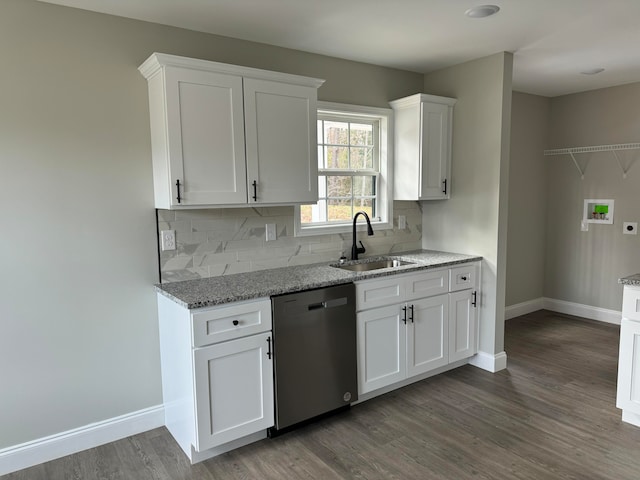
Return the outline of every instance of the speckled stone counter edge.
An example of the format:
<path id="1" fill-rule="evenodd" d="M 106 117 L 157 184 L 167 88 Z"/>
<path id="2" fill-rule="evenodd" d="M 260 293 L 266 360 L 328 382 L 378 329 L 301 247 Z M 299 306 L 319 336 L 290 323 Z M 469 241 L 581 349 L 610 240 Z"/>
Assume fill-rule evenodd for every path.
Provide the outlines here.
<path id="1" fill-rule="evenodd" d="M 157 291 L 179 304 L 189 309 L 193 309 L 258 298 L 354 282 L 361 280 L 442 267 L 482 260 L 482 256 L 476 256 L 428 250 L 419 250 L 382 256 L 363 258 L 363 262 L 375 261 L 385 258 L 393 258 L 412 263 L 407 265 L 370 271 L 355 272 L 338 268 L 325 263 L 287 267 L 223 276 L 154 285 Z"/>
<path id="2" fill-rule="evenodd" d="M 621 284 L 625 285 L 640 286 L 640 273 L 636 274 L 621 278 L 617 281 Z"/>

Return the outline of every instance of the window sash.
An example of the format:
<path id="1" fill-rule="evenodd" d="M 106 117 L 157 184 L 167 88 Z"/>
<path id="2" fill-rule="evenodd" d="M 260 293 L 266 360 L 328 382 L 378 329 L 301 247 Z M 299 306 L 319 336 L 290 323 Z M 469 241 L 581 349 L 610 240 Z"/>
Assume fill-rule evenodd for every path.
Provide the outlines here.
<path id="1" fill-rule="evenodd" d="M 362 200 L 371 202 L 371 211 L 370 215 L 372 222 L 381 221 L 379 214 L 379 205 L 380 176 L 377 172 L 347 171 L 342 171 L 338 174 L 334 171 L 330 171 L 325 173 L 319 174 L 319 182 L 325 181 L 325 187 L 319 185 L 319 191 L 324 193 L 324 195 L 319 195 L 318 203 L 312 207 L 312 212 L 318 216 L 316 221 L 304 222 L 302 226 L 336 225 L 349 224 L 355 212 L 362 208 L 357 205 Z M 367 177 L 374 179 L 371 186 L 371 194 L 355 194 L 355 188 L 351 184 L 351 195 L 329 195 L 326 186 L 327 178 L 332 176 Z M 351 213 L 349 218 L 337 220 L 330 220 L 329 209 L 332 201 L 339 201 L 342 200 L 348 200 Z"/>
<path id="2" fill-rule="evenodd" d="M 349 114 L 340 115 L 335 113 L 327 114 L 319 111 L 317 118 L 319 126 L 317 147 L 318 149 L 318 166 L 319 170 L 339 170 L 332 168 L 326 168 L 326 160 L 325 153 L 328 148 L 344 148 L 349 150 L 349 167 L 351 167 L 351 150 L 366 149 L 370 148 L 372 151 L 372 167 L 368 168 L 349 168 L 343 170 L 368 170 L 380 172 L 380 119 Z M 335 143 L 325 142 L 324 130 L 325 122 L 336 122 L 348 124 L 347 143 Z M 351 143 L 351 124 L 372 125 L 372 140 L 371 144 L 364 145 Z"/>
<path id="3" fill-rule="evenodd" d="M 392 125 L 393 113 L 391 109 L 319 101 L 317 113 L 318 123 L 317 147 L 318 157 L 318 173 L 321 182 L 327 182 L 326 178 L 332 175 L 351 176 L 376 176 L 375 185 L 370 183 L 358 184 L 355 189 L 358 195 L 355 199 L 355 212 L 359 210 L 361 197 L 365 205 L 367 213 L 375 204 L 376 214 L 372 221 L 378 228 L 385 229 L 393 228 L 393 217 L 392 184 L 393 152 Z M 319 221 L 301 223 L 307 219 L 318 220 L 317 205 L 303 205 L 295 207 L 294 227 L 296 236 L 306 236 L 343 233 L 351 230 L 352 218 L 341 221 Z M 357 165 L 365 168 L 349 168 L 355 165 L 346 163 L 344 152 L 331 152 L 332 160 L 341 160 L 332 164 L 342 168 L 325 168 L 324 152 L 326 148 L 343 147 L 350 142 L 355 148 L 375 148 L 375 164 L 369 161 L 370 152 L 356 151 Z M 325 133 L 323 121 L 349 122 L 376 126 L 364 134 L 351 135 L 337 124 L 336 136 L 329 136 L 326 140 L 331 140 L 325 144 Z M 326 210 L 327 192 L 319 183 L 319 205 Z M 335 217 L 347 217 L 347 212 L 338 208 L 329 213 Z M 330 186 L 334 194 L 343 193 L 340 189 L 340 182 L 334 182 Z M 366 159 L 368 163 L 360 162 L 361 159 Z M 376 195 L 363 195 L 374 192 Z"/>
<path id="4" fill-rule="evenodd" d="M 364 202 L 370 203 L 368 210 L 373 221 L 380 221 L 378 214 L 380 171 L 380 120 L 376 118 L 366 117 L 350 114 L 323 113 L 318 111 L 318 151 L 319 157 L 318 166 L 319 190 L 320 194 L 318 204 L 312 208 L 312 214 L 316 216 L 316 221 L 300 223 L 303 226 L 342 225 L 350 223 L 353 216 L 359 209 L 359 203 Z M 328 190 L 328 180 L 330 176 L 341 177 L 369 177 L 373 179 L 370 193 L 366 194 L 361 193 L 357 195 L 352 181 L 350 195 L 336 195 L 330 196 Z M 345 149 L 348 155 L 346 168 L 333 168 L 327 167 L 329 149 L 333 148 Z M 327 121 L 343 124 L 346 131 L 342 137 L 345 141 L 341 144 L 327 141 L 325 129 Z M 345 201 L 351 213 L 347 219 L 331 220 L 330 207 L 341 201 Z M 353 143 L 352 124 L 371 126 L 371 138 L 361 142 Z M 352 155 L 358 153 L 363 156 L 364 162 L 362 167 L 354 167 L 355 160 Z M 370 162 L 365 155 L 371 155 Z"/>

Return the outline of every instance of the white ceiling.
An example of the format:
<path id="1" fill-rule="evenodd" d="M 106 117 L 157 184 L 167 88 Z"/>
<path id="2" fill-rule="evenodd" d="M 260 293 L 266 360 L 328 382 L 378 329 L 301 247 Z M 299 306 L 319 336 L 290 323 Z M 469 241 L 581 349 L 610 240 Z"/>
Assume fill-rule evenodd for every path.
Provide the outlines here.
<path id="1" fill-rule="evenodd" d="M 424 73 L 503 51 L 514 52 L 514 90 L 548 96 L 554 96 L 640 81 L 640 0 L 292 0 L 40 0 L 47 2 L 305 51 Z M 501 9 L 495 16 L 483 19 L 470 19 L 463 14 L 468 8 L 486 3 L 498 4 Z M 604 72 L 596 75 L 584 75 L 579 72 L 598 67 L 606 68 Z"/>

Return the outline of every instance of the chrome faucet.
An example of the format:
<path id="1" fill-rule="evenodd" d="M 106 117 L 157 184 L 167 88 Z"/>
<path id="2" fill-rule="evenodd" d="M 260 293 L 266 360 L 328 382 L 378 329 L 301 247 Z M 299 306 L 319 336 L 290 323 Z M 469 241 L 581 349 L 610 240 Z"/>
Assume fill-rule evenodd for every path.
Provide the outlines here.
<path id="1" fill-rule="evenodd" d="M 358 211 L 354 216 L 353 221 L 353 240 L 352 247 L 351 260 L 357 260 L 360 253 L 365 253 L 365 247 L 360 240 L 360 247 L 358 247 L 356 243 L 357 239 L 356 232 L 356 220 L 359 215 L 364 215 L 367 225 L 367 232 L 368 236 L 374 235 L 374 233 L 370 221 L 370 219 L 366 212 L 362 211 Z"/>

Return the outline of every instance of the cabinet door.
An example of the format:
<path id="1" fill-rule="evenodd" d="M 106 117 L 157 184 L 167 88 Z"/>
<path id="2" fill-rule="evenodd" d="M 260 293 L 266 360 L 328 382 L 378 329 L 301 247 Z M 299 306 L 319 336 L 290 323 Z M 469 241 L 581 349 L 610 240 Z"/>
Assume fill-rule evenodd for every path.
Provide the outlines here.
<path id="1" fill-rule="evenodd" d="M 407 342 L 407 376 L 409 377 L 420 374 L 448 364 L 448 312 L 449 308 L 448 293 L 411 302 L 408 305 Z"/>
<path id="2" fill-rule="evenodd" d="M 640 415 L 640 322 L 634 321 L 627 318 L 622 318 L 621 324 L 617 395 L 617 407 L 630 412 Z"/>
<path id="3" fill-rule="evenodd" d="M 400 304 L 357 313 L 358 357 L 358 386 L 359 394 L 366 393 L 402 380 L 406 378 L 406 326 L 402 319 Z"/>
<path id="4" fill-rule="evenodd" d="M 449 105 L 424 102 L 421 107 L 422 132 L 421 139 L 422 143 L 421 156 L 422 163 L 420 199 L 444 199 L 449 198 L 450 183 L 449 170 Z"/>
<path id="5" fill-rule="evenodd" d="M 317 90 L 313 87 L 298 86 L 270 81 L 245 78 L 244 83 L 247 172 L 247 180 L 249 191 L 249 203 L 315 203 L 318 199 L 317 161 Z M 256 182 L 255 191 L 252 182 Z"/>
<path id="6" fill-rule="evenodd" d="M 242 77 L 201 71 L 166 67 L 166 106 L 170 184 L 166 187 L 171 190 L 171 206 L 178 206 L 247 203 L 243 110 Z M 176 183 L 179 179 L 180 184 L 179 193 Z"/>
<path id="7" fill-rule="evenodd" d="M 450 300 L 449 323 L 449 363 L 473 356 L 477 351 L 477 338 L 476 334 L 477 328 L 477 309 L 473 304 L 475 291 L 468 289 L 449 294 Z"/>
<path id="8" fill-rule="evenodd" d="M 271 337 L 271 333 L 264 333 L 194 350 L 196 421 L 197 428 L 195 450 L 201 451 L 214 447 L 273 426 L 274 422 L 273 391 L 273 372 L 272 361 L 268 355 Z"/>

